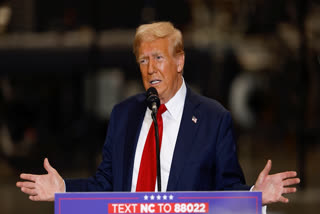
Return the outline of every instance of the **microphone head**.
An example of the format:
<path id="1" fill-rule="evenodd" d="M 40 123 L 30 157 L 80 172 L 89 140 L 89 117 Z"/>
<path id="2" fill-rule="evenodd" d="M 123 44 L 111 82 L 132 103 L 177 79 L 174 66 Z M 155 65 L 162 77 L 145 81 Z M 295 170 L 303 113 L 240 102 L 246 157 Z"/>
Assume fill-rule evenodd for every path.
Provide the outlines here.
<path id="1" fill-rule="evenodd" d="M 150 87 L 146 92 L 146 101 L 148 106 L 150 110 L 154 110 L 152 108 L 155 103 L 157 108 L 157 110 L 160 106 L 160 99 L 159 99 L 157 90 L 153 87 Z"/>

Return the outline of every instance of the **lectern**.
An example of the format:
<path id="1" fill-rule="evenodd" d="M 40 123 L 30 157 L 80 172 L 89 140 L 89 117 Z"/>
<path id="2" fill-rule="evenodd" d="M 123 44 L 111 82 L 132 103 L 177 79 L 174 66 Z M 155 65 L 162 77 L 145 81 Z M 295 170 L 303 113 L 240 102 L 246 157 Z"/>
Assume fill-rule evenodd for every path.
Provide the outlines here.
<path id="1" fill-rule="evenodd" d="M 75 193 L 59 193 L 55 194 L 55 214 L 104 214 L 113 213 L 117 214 L 128 213 L 176 213 L 217 214 L 261 214 L 261 202 L 262 192 L 236 191 L 215 191 L 213 192 L 143 192 L 135 193 L 113 192 L 109 192 Z"/>

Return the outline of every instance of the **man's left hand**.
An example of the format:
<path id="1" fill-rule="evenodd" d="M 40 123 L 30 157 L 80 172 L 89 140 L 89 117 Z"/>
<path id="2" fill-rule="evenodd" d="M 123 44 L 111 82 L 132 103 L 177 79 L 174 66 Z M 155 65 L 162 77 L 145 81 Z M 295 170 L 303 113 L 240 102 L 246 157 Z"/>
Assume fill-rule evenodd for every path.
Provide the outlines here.
<path id="1" fill-rule="evenodd" d="M 282 195 L 284 194 L 297 192 L 295 187 L 288 187 L 300 183 L 300 179 L 295 177 L 298 175 L 295 171 L 290 171 L 269 175 L 270 170 L 272 165 L 271 160 L 268 160 L 268 161 L 264 169 L 261 171 L 253 189 L 253 191 L 261 191 L 262 193 L 262 204 L 264 205 L 277 202 L 288 203 L 289 199 L 286 198 Z"/>

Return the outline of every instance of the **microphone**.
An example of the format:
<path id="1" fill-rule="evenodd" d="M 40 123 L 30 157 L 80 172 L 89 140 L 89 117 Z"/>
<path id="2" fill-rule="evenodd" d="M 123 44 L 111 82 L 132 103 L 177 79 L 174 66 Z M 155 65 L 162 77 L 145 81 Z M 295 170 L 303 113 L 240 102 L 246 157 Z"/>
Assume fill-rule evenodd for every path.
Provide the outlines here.
<path id="1" fill-rule="evenodd" d="M 152 112 L 156 115 L 158 109 L 160 105 L 160 99 L 159 99 L 157 90 L 153 87 L 150 87 L 146 92 L 146 101 L 148 106 L 151 111 L 152 109 Z"/>

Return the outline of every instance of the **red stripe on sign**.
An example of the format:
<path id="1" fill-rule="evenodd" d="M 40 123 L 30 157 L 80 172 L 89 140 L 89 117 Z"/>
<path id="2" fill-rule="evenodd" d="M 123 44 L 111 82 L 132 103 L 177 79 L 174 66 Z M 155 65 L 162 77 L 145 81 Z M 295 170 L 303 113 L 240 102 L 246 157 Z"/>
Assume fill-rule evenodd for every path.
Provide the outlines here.
<path id="1" fill-rule="evenodd" d="M 209 211 L 209 204 L 207 203 L 109 203 L 108 206 L 108 213 L 208 213 Z"/>

